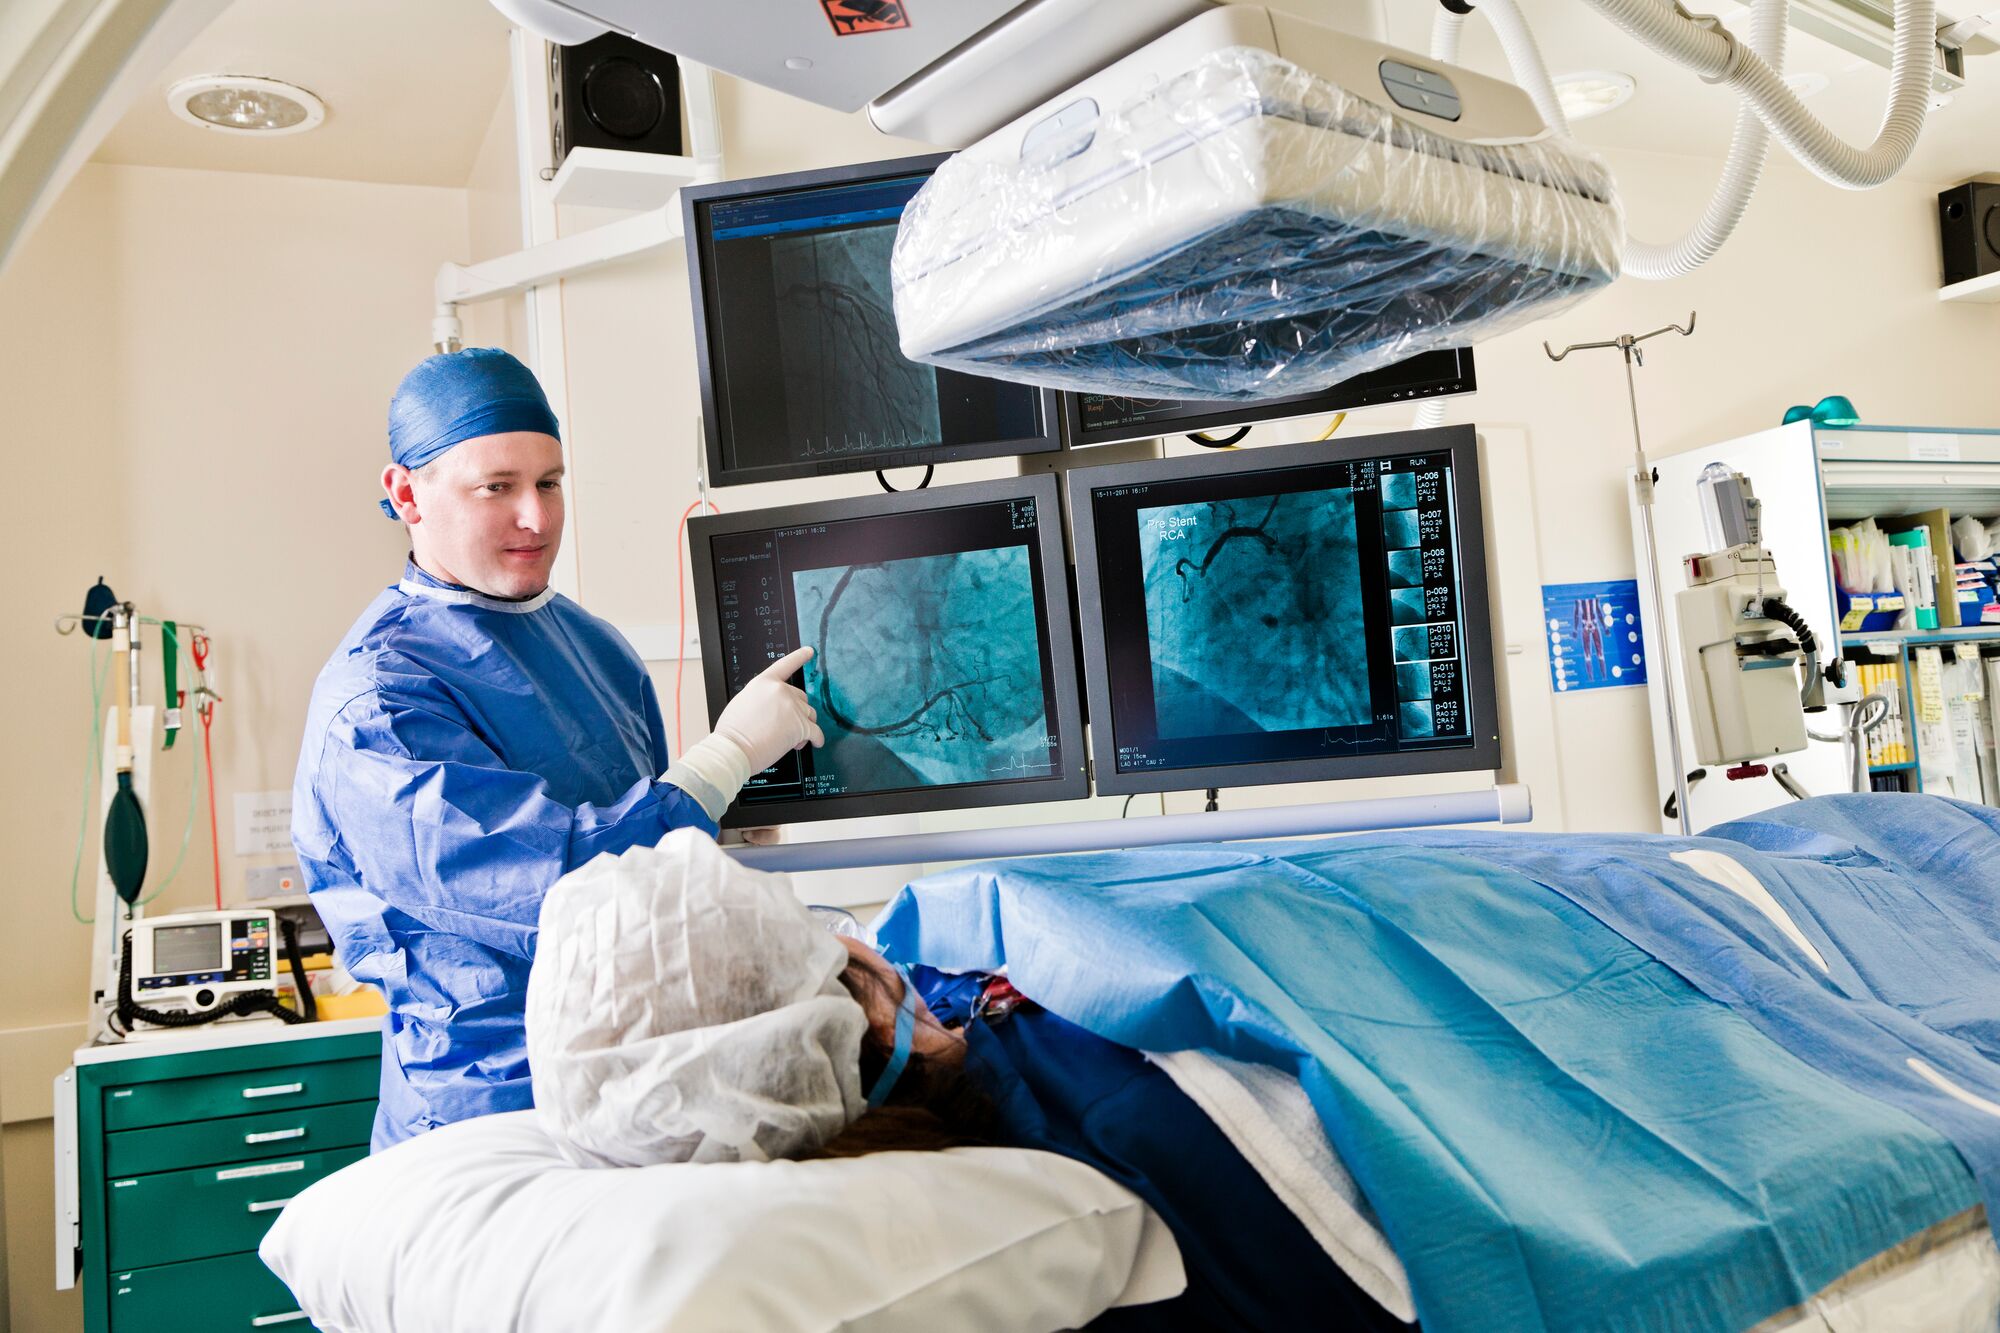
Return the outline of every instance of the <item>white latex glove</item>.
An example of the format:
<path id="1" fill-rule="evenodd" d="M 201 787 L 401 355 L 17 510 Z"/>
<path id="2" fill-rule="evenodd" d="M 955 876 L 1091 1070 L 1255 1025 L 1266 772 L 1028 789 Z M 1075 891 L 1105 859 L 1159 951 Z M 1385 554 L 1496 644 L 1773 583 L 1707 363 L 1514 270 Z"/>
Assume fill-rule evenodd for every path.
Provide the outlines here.
<path id="1" fill-rule="evenodd" d="M 723 709 L 712 733 L 733 742 L 743 751 L 753 774 L 768 767 L 787 754 L 808 745 L 823 746 L 826 740 L 804 692 L 788 682 L 814 656 L 814 649 L 806 645 L 777 660 L 749 682 Z"/>
<path id="2" fill-rule="evenodd" d="M 690 747 L 661 778 L 694 796 L 712 820 L 719 820 L 749 778 L 805 744 L 824 745 L 824 736 L 804 693 L 788 681 L 813 656 L 813 649 L 805 646 L 772 663 L 731 700 L 717 720 L 713 733 Z"/>

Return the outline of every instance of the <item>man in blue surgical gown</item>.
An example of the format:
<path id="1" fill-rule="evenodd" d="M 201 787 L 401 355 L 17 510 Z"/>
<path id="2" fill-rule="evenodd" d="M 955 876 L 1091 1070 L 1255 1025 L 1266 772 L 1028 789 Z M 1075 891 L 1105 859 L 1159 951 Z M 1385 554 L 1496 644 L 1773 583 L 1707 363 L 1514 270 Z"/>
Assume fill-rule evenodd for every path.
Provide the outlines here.
<path id="1" fill-rule="evenodd" d="M 532 372 L 503 350 L 471 349 L 428 359 L 406 377 L 391 403 L 383 511 L 405 524 L 411 552 L 399 582 L 376 597 L 337 648 L 314 687 L 295 785 L 293 838 L 311 896 L 351 974 L 380 988 L 390 1003 L 374 1147 L 379 1149 L 444 1123 L 533 1105 L 523 1032 L 524 994 L 544 894 L 562 874 L 602 853 L 655 843 L 670 829 L 692 825 L 711 832 L 747 777 L 822 734 L 803 693 L 788 682 L 811 653 L 805 648 L 776 662 L 732 700 L 711 734 L 670 764 L 659 700 L 639 657 L 614 629 L 548 587 L 565 520 L 558 425 Z"/>

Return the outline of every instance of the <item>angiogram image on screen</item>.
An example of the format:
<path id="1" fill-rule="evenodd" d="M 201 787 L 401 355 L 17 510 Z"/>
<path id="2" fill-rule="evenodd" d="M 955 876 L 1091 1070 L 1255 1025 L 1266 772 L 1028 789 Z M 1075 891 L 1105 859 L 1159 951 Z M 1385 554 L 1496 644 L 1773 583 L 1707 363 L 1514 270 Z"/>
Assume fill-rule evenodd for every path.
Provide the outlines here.
<path id="1" fill-rule="evenodd" d="M 769 245 L 777 305 L 777 355 L 782 367 L 787 436 L 808 458 L 937 444 L 942 437 L 937 378 L 932 368 L 907 361 L 900 354 L 889 277 L 896 227 L 876 226 L 821 233 L 806 233 L 777 237 Z"/>
<path id="2" fill-rule="evenodd" d="M 792 588 L 801 640 L 817 650 L 805 673 L 807 695 L 817 711 L 827 744 L 812 756 L 815 792 L 883 790 L 1044 776 L 1054 771 L 1029 547 L 1011 547 L 794 571 Z"/>
<path id="3" fill-rule="evenodd" d="M 1139 509 L 1137 514 L 1156 722 L 1162 739 L 1360 726 L 1372 718 L 1353 494 L 1345 488 Z"/>

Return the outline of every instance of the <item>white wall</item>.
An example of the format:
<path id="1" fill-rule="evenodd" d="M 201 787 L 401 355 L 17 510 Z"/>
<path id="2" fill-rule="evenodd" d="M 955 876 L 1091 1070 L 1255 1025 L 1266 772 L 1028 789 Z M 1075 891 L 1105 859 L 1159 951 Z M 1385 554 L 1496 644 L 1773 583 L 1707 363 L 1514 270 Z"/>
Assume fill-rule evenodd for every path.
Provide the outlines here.
<path id="1" fill-rule="evenodd" d="M 1534 439 L 1534 475 L 1544 583 L 1635 576 L 1623 475 L 1630 462 L 1630 417 L 1620 357 L 1614 352 L 1579 353 L 1557 366 L 1540 348 L 1648 331 L 1700 312 L 1696 336 L 1654 340 L 1638 375 L 1639 406 L 1649 451 L 1662 456 L 1775 426 L 1787 406 L 1845 392 L 1872 423 L 1950 426 L 2000 426 L 2000 307 L 1940 303 L 1934 196 L 1950 182 L 1902 181 L 1858 195 L 1818 183 L 1775 147 L 1767 181 L 1739 232 L 1715 261 L 1694 275 L 1666 284 L 1628 279 L 1568 315 L 1479 348 L 1480 392 L 1455 419 L 1524 423 Z M 1565 800 L 1573 829 L 1652 829 L 1661 797 L 1652 792 L 1651 739 L 1643 691 L 1615 690 L 1562 697 L 1555 707 Z M 1661 241 L 1685 226 L 1705 202 L 1716 168 L 1708 161 L 1623 154 L 1612 159 L 1636 232 Z M 1759 490 L 1768 506 L 1793 499 Z"/>
<path id="2" fill-rule="evenodd" d="M 16 1327 L 45 1331 L 77 1326 L 77 1301 L 53 1292 L 47 1123 L 50 1078 L 83 1032 L 90 930 L 73 920 L 67 894 L 77 838 L 90 713 L 87 640 L 53 633 L 54 616 L 79 609 L 86 586 L 100 574 L 145 613 L 204 623 L 214 636 L 221 704 L 214 734 L 224 897 L 239 901 L 245 866 L 283 859 L 233 856 L 233 793 L 290 788 L 311 680 L 349 623 L 401 569 L 402 533 L 374 508 L 388 396 L 401 374 L 427 351 L 431 272 L 466 247 L 465 192 L 265 176 L 89 165 L 0 277 L 0 403 L 5 403 L 20 497 L 11 508 L 14 572 L 0 648 L 10 685 L 9 764 L 0 779 L 0 836 L 8 871 L 0 880 L 0 1111 L 4 1109 L 9 1256 Z M 150 889 L 164 882 L 185 827 L 197 729 L 156 759 Z M 206 818 L 196 820 L 180 872 L 155 909 L 201 907 L 213 894 Z M 85 825 L 83 909 L 87 915 L 96 859 L 95 830 Z M 156 653 L 143 672 L 149 698 L 159 695 Z"/>

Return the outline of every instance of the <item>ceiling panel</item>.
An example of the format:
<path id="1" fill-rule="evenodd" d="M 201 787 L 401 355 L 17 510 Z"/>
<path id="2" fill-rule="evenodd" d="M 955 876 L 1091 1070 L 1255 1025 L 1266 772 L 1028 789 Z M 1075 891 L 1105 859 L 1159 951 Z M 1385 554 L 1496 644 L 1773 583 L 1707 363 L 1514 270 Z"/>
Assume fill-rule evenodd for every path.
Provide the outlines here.
<path id="1" fill-rule="evenodd" d="M 508 24 L 486 0 L 237 0 L 144 92 L 94 155 L 99 162 L 243 171 L 433 186 L 462 186 L 508 81 Z M 328 104 L 327 122 L 311 132 L 265 138 L 210 132 L 180 121 L 167 109 L 166 90 L 180 78 L 202 73 L 253 74 L 280 79 L 311 90 Z"/>

